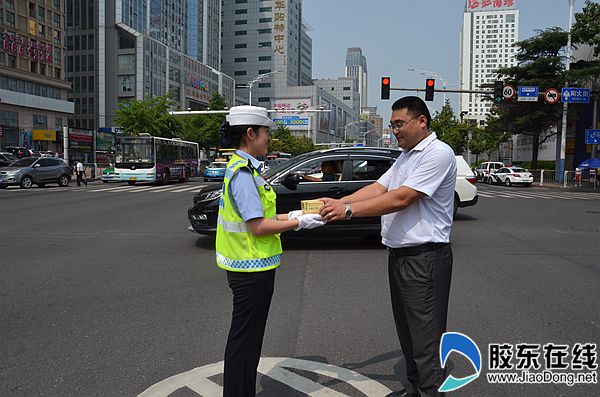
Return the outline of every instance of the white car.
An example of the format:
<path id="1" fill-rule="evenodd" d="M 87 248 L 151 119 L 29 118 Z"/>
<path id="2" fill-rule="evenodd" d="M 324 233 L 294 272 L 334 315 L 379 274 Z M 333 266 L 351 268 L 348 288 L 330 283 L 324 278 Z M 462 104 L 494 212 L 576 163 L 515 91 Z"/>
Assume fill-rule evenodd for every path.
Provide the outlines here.
<path id="1" fill-rule="evenodd" d="M 526 186 L 530 186 L 533 182 L 533 175 L 526 169 L 518 167 L 504 167 L 495 172 L 489 175 L 492 184 L 497 183 L 501 183 L 508 187 L 514 185 L 521 184 Z"/>
<path id="2" fill-rule="evenodd" d="M 489 183 L 490 178 L 488 177 L 490 173 L 494 173 L 499 169 L 506 166 L 501 162 L 483 162 L 475 169 L 475 173 L 477 180 L 485 183 Z"/>
<path id="3" fill-rule="evenodd" d="M 454 217 L 460 207 L 461 208 L 475 205 L 478 200 L 477 188 L 476 186 L 477 178 L 463 157 L 456 155 L 457 175 L 455 188 L 454 209 Z"/>

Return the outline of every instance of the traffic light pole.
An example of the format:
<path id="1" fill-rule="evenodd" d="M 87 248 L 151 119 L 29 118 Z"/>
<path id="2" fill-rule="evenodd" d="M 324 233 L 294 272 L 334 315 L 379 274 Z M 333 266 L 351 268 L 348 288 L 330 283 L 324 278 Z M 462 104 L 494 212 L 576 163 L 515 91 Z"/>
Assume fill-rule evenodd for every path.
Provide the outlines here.
<path id="1" fill-rule="evenodd" d="M 494 93 L 493 91 L 487 90 L 465 90 L 445 89 L 434 89 L 435 92 L 454 93 L 469 93 L 489 95 L 493 95 Z M 421 92 L 425 92 L 426 90 L 427 89 L 419 88 L 390 88 L 390 90 L 399 91 Z"/>

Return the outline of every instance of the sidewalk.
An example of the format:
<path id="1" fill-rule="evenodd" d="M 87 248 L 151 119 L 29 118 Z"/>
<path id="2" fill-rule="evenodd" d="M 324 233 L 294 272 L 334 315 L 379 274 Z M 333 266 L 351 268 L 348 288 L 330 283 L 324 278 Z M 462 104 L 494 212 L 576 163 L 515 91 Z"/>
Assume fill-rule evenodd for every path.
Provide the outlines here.
<path id="1" fill-rule="evenodd" d="M 558 183 L 554 182 L 544 182 L 543 186 L 539 186 L 539 182 L 533 182 L 532 186 L 540 188 L 545 188 L 554 189 L 571 192 L 581 192 L 598 193 L 600 196 L 600 186 L 596 186 L 596 189 L 588 185 L 580 186 L 579 187 L 575 186 L 570 186 L 564 187 L 563 184 Z"/>

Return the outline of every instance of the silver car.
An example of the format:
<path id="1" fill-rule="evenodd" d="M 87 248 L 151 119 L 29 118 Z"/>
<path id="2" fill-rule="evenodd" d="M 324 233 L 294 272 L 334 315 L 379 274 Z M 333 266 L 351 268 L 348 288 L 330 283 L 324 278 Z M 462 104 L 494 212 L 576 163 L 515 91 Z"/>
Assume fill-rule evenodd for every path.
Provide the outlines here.
<path id="1" fill-rule="evenodd" d="M 0 188 L 4 188 L 10 185 L 18 185 L 24 189 L 29 189 L 35 184 L 42 188 L 46 183 L 56 183 L 62 187 L 68 186 L 71 178 L 71 169 L 64 160 L 56 158 L 40 157 L 26 157 L 12 163 L 6 167 L 0 168 Z"/>

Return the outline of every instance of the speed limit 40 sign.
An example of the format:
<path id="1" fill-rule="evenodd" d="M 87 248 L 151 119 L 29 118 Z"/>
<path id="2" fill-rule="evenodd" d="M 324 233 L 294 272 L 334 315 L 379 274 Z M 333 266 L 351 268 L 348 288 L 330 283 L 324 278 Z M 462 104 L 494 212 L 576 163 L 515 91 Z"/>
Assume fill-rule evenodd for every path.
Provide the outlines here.
<path id="1" fill-rule="evenodd" d="M 507 84 L 503 86 L 503 98 L 506 100 L 511 100 L 515 97 L 516 93 L 516 89 L 511 85 Z"/>

